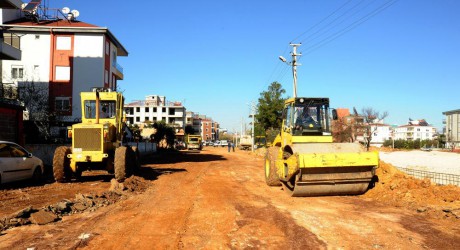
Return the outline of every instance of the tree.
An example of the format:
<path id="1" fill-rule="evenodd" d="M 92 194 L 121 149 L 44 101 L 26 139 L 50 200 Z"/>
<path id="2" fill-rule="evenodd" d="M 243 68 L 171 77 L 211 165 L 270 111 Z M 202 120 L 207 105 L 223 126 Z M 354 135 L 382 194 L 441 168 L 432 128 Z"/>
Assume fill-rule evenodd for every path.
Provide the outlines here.
<path id="1" fill-rule="evenodd" d="M 194 134 L 195 132 L 195 131 L 192 125 L 189 124 L 185 126 L 185 134 Z"/>
<path id="2" fill-rule="evenodd" d="M 281 113 L 284 107 L 284 100 L 286 100 L 282 96 L 285 92 L 281 84 L 275 81 L 270 84 L 267 91 L 260 92 L 260 98 L 258 99 L 257 112 L 255 117 L 260 125 L 265 131 L 271 128 L 274 129 L 279 129 L 281 126 L 280 120 Z"/>
<path id="3" fill-rule="evenodd" d="M 55 123 L 66 121 L 68 118 L 51 108 L 50 103 L 49 96 L 48 92 L 49 92 L 48 84 L 46 83 L 30 81 L 25 81 L 18 83 L 18 96 L 19 100 L 23 102 L 26 109 L 28 115 L 26 119 L 30 121 L 35 125 L 38 130 L 38 134 L 29 135 L 30 138 L 31 136 L 41 138 L 47 141 L 51 138 L 50 126 L 57 124 Z"/>
<path id="4" fill-rule="evenodd" d="M 371 140 L 374 133 L 376 132 L 377 128 L 376 126 L 371 126 L 374 124 L 381 121 L 388 116 L 388 112 L 386 112 L 386 111 L 381 114 L 377 111 L 372 108 L 368 107 L 366 107 L 362 109 L 362 113 L 361 115 L 364 119 L 363 129 L 365 141 L 365 144 L 368 151 L 369 149 Z"/>
<path id="5" fill-rule="evenodd" d="M 172 148 L 174 144 L 175 134 L 174 128 L 167 125 L 164 121 L 159 121 L 161 122 L 156 122 L 152 125 L 156 130 L 156 131 L 154 135 L 154 142 L 156 142 L 159 148 L 165 148 L 163 149 Z"/>

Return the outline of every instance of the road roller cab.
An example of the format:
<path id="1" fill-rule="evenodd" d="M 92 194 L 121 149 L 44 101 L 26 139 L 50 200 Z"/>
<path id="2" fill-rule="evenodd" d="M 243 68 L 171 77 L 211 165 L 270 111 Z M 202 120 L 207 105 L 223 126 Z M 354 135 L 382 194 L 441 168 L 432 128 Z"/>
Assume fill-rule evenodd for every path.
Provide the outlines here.
<path id="1" fill-rule="evenodd" d="M 96 170 L 103 169 L 115 174 L 115 178 L 119 181 L 123 180 L 133 172 L 134 168 L 139 166 L 139 162 L 137 148 L 124 145 L 122 143 L 123 130 L 125 125 L 123 121 L 123 111 L 124 99 L 122 94 L 118 92 L 114 92 L 109 89 L 95 88 L 90 92 L 84 92 L 80 93 L 81 98 L 82 118 L 82 122 L 74 125 L 68 128 L 68 137 L 72 138 L 72 147 L 62 146 L 57 148 L 53 158 L 53 171 L 54 177 L 57 182 L 70 181 L 72 177 L 80 178 L 82 172 L 86 170 Z"/>
<path id="2" fill-rule="evenodd" d="M 349 195 L 364 193 L 373 182 L 376 168 L 379 160 L 377 152 L 364 152 L 362 145 L 355 143 L 333 143 L 330 121 L 331 113 L 333 118 L 336 119 L 335 110 L 329 111 L 329 98 L 300 98 L 287 99 L 283 110 L 281 131 L 272 143 L 272 147 L 268 148 L 265 160 L 265 171 L 266 183 L 270 186 L 276 186 L 283 185 L 285 190 L 293 196 Z"/>

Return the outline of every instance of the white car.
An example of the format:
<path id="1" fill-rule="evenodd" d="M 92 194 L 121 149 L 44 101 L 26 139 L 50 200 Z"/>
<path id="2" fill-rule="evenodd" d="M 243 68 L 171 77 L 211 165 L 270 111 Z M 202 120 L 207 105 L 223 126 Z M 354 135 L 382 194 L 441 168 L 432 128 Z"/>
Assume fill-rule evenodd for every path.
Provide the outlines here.
<path id="1" fill-rule="evenodd" d="M 0 141 L 0 184 L 27 179 L 31 179 L 37 183 L 41 181 L 44 171 L 44 166 L 42 160 L 34 156 L 29 152 L 22 147 L 15 143 L 6 141 Z"/>

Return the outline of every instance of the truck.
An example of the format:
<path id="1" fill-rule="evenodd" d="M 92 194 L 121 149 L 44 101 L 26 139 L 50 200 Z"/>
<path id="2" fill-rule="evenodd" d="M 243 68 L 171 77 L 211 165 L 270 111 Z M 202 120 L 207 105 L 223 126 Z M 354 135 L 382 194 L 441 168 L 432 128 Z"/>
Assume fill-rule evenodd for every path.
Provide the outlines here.
<path id="1" fill-rule="evenodd" d="M 188 135 L 187 144 L 187 149 L 190 150 L 202 150 L 202 139 L 200 135 Z"/>
<path id="2" fill-rule="evenodd" d="M 110 89 L 102 88 L 94 88 L 89 92 L 81 92 L 81 122 L 73 125 L 67 128 L 67 135 L 72 141 L 71 147 L 61 146 L 56 148 L 53 158 L 53 175 L 56 182 L 60 182 L 71 181 L 72 178 L 80 178 L 83 171 L 90 170 L 104 170 L 113 175 L 117 181 L 121 182 L 140 167 L 139 160 L 139 153 L 137 147 L 132 147 L 128 145 L 122 145 L 123 138 L 123 129 L 125 125 L 123 109 L 124 105 L 124 98 L 121 92 L 115 92 Z"/>
<path id="3" fill-rule="evenodd" d="M 240 142 L 239 149 L 244 150 L 251 150 L 252 145 L 254 145 L 254 149 L 266 147 L 266 137 L 264 136 L 255 136 L 255 138 L 254 143 L 251 135 L 243 135 L 240 140 Z"/>
<path id="4" fill-rule="evenodd" d="M 337 111 L 329 109 L 329 98 L 316 98 L 299 97 L 286 99 L 282 115 L 281 130 L 272 143 L 265 156 L 265 179 L 268 186 L 281 186 L 292 196 L 356 195 L 365 193 L 377 179 L 375 173 L 379 163 L 379 157 L 378 152 L 367 152 L 359 143 L 334 143 L 332 138 L 330 117 L 337 120 Z M 309 115 L 312 119 L 303 119 L 303 115 Z"/>
<path id="5" fill-rule="evenodd" d="M 251 136 L 249 135 L 243 135 L 242 137 L 241 135 L 239 149 L 244 150 L 251 150 L 252 144 L 253 146 L 253 141 Z"/>

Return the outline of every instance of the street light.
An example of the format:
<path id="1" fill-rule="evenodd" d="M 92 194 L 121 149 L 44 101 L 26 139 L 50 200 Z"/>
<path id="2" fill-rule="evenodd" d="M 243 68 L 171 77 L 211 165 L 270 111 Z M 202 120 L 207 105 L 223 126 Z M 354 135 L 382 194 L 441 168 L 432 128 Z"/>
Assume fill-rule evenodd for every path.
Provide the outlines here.
<path id="1" fill-rule="evenodd" d="M 293 97 L 296 98 L 297 96 L 297 76 L 296 67 L 301 65 L 297 63 L 297 56 L 301 56 L 302 55 L 301 53 L 297 54 L 297 47 L 301 45 L 302 44 L 291 44 L 293 43 L 289 44 L 293 47 L 293 51 L 291 54 L 292 58 L 292 62 L 290 62 L 288 63 L 286 59 L 282 56 L 279 56 L 279 59 L 283 62 L 291 66 L 292 66 L 293 78 Z"/>

